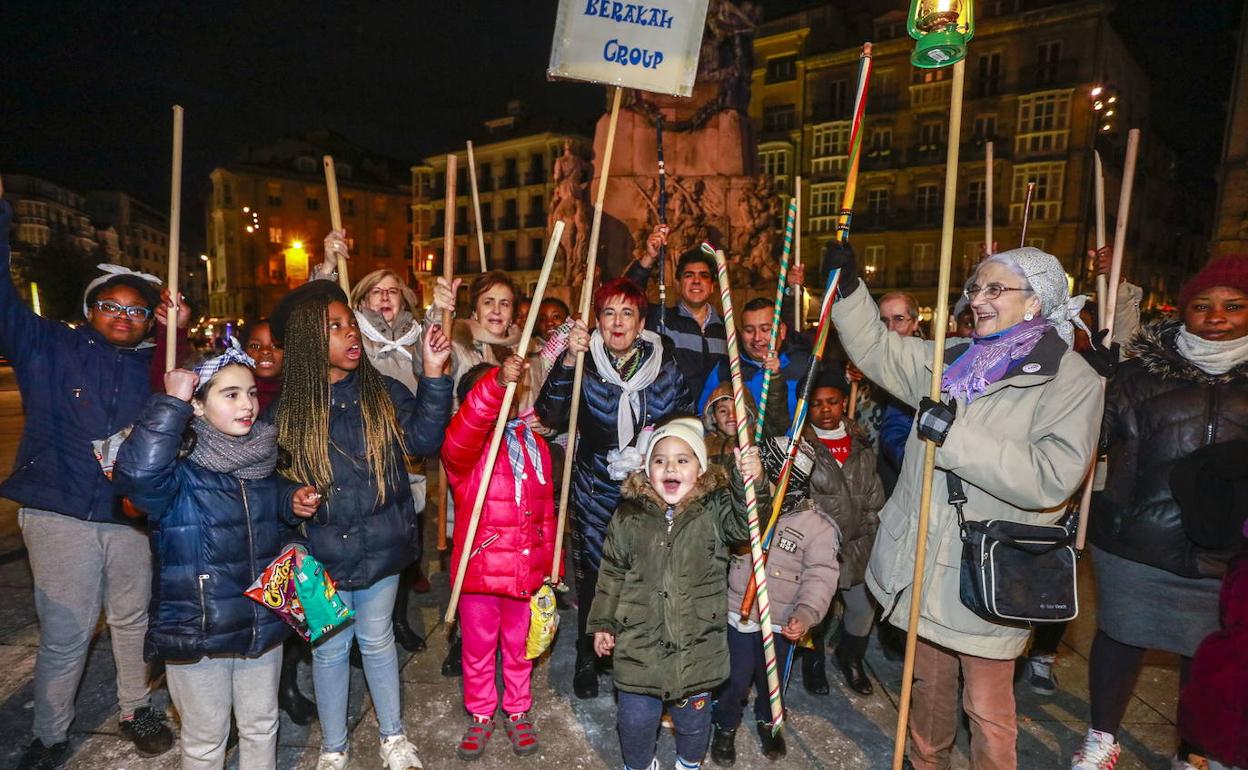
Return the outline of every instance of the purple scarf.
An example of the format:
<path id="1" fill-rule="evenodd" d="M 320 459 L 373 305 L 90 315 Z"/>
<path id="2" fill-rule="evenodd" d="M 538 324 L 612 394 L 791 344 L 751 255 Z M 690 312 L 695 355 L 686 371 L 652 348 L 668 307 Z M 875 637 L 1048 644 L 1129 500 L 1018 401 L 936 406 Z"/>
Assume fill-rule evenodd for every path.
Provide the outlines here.
<path id="1" fill-rule="evenodd" d="M 998 334 L 984 337 L 974 336 L 971 346 L 945 370 L 941 389 L 955 398 L 964 400 L 968 404 L 1004 375 L 1013 363 L 1028 356 L 1050 327 L 1048 320 L 1041 317 L 1028 321 L 1023 321 Z"/>

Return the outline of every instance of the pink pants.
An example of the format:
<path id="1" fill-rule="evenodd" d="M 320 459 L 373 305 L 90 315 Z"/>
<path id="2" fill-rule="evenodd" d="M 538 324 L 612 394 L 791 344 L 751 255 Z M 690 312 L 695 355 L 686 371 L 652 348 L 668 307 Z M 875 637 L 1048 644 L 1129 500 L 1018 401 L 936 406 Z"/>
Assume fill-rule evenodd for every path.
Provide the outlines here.
<path id="1" fill-rule="evenodd" d="M 498 705 L 498 695 L 496 687 L 496 651 L 502 651 L 504 692 L 503 711 L 509 715 L 528 711 L 532 704 L 530 682 L 533 663 L 525 658 L 526 640 L 530 622 L 530 600 L 484 594 L 463 594 L 459 606 L 459 619 L 462 641 L 463 692 L 465 709 L 472 715 L 493 717 Z"/>

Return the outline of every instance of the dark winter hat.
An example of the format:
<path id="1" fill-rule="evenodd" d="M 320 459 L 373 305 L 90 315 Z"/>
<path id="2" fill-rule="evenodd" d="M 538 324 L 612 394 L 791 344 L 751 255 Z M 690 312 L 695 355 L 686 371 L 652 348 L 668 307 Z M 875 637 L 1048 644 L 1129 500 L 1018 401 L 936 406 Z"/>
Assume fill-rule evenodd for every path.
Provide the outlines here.
<path id="1" fill-rule="evenodd" d="M 1178 306 L 1180 310 L 1186 307 L 1189 301 L 1202 291 L 1217 286 L 1226 286 L 1248 294 L 1248 254 L 1234 254 L 1222 256 L 1211 261 L 1185 284 L 1180 291 L 1178 299 Z"/>
<path id="2" fill-rule="evenodd" d="M 1180 507 L 1182 524 L 1187 536 L 1196 544 L 1209 549 L 1222 550 L 1236 543 L 1248 517 L 1248 440 L 1238 440 L 1204 446 L 1176 462 L 1170 474 L 1171 493 Z"/>
<path id="3" fill-rule="evenodd" d="M 284 346 L 286 326 L 292 313 L 301 306 L 312 303 L 328 305 L 335 301 L 341 302 L 349 307 L 348 298 L 336 282 L 325 280 L 313 280 L 300 286 L 282 298 L 274 309 L 269 318 L 270 329 L 274 340 Z"/>
<path id="4" fill-rule="evenodd" d="M 813 384 L 813 388 L 830 387 L 837 389 L 847 396 L 850 390 L 850 385 L 846 376 L 844 364 L 838 361 L 825 361 L 821 362 L 818 376 Z"/>

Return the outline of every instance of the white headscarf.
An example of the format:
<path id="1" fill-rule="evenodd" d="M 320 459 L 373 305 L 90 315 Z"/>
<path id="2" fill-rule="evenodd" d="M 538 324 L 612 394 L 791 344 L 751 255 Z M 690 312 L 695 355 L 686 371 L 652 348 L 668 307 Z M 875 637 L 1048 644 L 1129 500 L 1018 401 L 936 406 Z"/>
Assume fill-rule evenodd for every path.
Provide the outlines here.
<path id="1" fill-rule="evenodd" d="M 1073 343 L 1074 325 L 1092 335 L 1078 315 L 1088 299 L 1085 295 L 1070 296 L 1067 276 L 1059 260 L 1054 256 L 1034 247 L 1023 247 L 996 253 L 981 262 L 976 271 L 991 262 L 1001 263 L 1022 274 L 1041 303 L 1041 312 L 1069 347 Z"/>

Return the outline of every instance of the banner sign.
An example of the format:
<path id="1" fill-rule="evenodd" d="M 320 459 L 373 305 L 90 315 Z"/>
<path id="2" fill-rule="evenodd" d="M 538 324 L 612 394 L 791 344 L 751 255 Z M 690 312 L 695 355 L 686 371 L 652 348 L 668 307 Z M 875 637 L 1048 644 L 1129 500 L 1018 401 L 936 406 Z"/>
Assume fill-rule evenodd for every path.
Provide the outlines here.
<path id="1" fill-rule="evenodd" d="M 692 95 L 709 0 L 652 0 L 644 3 L 622 2 L 618 0 L 560 0 L 548 73 L 549 77 L 581 80 L 686 97 Z"/>

